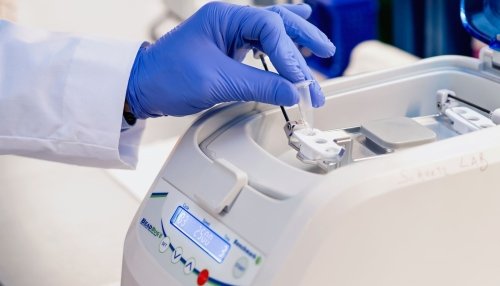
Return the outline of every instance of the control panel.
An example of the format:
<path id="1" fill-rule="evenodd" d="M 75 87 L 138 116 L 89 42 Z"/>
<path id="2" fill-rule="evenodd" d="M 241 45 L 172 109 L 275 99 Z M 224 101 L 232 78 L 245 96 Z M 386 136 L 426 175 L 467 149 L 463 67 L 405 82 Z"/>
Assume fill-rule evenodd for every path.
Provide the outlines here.
<path id="1" fill-rule="evenodd" d="M 163 179 L 160 179 L 147 201 L 147 205 L 139 219 L 139 236 L 145 246 L 160 266 L 183 285 L 251 285 L 253 280 L 264 261 L 263 254 L 243 238 L 239 236 L 214 217 L 205 211 Z"/>

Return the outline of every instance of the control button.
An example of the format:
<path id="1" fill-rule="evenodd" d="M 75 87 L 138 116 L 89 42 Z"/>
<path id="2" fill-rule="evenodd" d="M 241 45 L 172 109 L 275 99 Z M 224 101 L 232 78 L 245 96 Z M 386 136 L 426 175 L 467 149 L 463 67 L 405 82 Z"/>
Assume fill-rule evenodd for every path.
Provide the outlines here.
<path id="1" fill-rule="evenodd" d="M 171 262 L 174 263 L 178 263 L 180 260 L 182 256 L 182 252 L 183 252 L 181 247 L 177 247 L 172 253 L 171 258 Z"/>
<path id="2" fill-rule="evenodd" d="M 189 274 L 194 270 L 195 266 L 195 259 L 193 258 L 189 258 L 186 262 L 184 266 L 184 272 L 185 274 Z"/>
<path id="3" fill-rule="evenodd" d="M 197 280 L 197 285 L 201 286 L 205 284 L 208 281 L 209 277 L 209 271 L 207 269 L 203 269 L 199 274 Z"/>
<path id="4" fill-rule="evenodd" d="M 240 257 L 236 262 L 233 267 L 233 271 L 232 272 L 234 277 L 237 278 L 241 278 L 244 274 L 248 268 L 248 263 L 249 265 L 248 259 L 245 257 Z"/>
<path id="5" fill-rule="evenodd" d="M 159 249 L 160 253 L 164 253 L 168 248 L 170 244 L 170 239 L 167 235 L 160 243 Z"/>

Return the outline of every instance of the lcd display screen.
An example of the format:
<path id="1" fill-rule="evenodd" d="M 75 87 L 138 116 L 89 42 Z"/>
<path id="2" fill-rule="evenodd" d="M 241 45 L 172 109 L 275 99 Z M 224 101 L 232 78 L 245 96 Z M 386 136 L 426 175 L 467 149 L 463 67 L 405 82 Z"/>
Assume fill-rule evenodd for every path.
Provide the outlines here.
<path id="1" fill-rule="evenodd" d="M 224 239 L 181 206 L 178 206 L 170 221 L 170 223 L 187 237 L 211 257 L 219 263 L 222 263 L 228 253 L 231 245 Z"/>

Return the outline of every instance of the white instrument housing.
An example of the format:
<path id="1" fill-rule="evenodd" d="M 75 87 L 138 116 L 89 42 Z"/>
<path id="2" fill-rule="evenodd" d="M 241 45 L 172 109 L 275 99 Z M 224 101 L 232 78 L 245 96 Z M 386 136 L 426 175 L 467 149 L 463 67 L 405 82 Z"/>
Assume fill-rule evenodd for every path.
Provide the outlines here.
<path id="1" fill-rule="evenodd" d="M 347 143 L 336 142 L 346 148 L 346 154 L 337 168 L 329 172 L 299 161 L 282 132 L 283 120 L 279 108 L 251 103 L 226 105 L 204 113 L 180 139 L 148 193 L 130 227 L 125 243 L 122 285 L 202 285 L 206 283 L 227 285 L 498 285 L 500 263 L 500 192 L 497 188 L 500 174 L 500 127 L 494 126 L 472 130 L 455 130 L 451 119 L 437 107 L 436 92 L 442 89 L 452 90 L 460 97 L 490 110 L 500 107 L 500 72 L 491 61 L 493 51 L 486 49 L 481 60 L 456 56 L 435 57 L 406 67 L 370 74 L 327 81 L 321 86 L 327 97 L 326 106 L 315 111 L 315 126 L 321 130 L 334 130 L 350 137 Z M 410 118 L 436 134 L 432 142 L 379 149 L 359 130 L 363 123 L 397 116 Z M 196 236 L 180 224 L 179 212 L 190 218 L 187 225 L 198 227 Z M 297 110 L 288 110 L 292 118 L 297 118 Z M 207 236 L 212 237 L 206 246 L 201 245 Z"/>

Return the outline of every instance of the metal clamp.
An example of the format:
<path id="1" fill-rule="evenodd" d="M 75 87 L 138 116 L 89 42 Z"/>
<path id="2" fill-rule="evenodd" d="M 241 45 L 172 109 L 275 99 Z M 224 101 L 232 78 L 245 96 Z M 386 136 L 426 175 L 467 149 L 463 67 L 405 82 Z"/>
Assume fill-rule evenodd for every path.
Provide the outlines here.
<path id="1" fill-rule="evenodd" d="M 288 144 L 297 151 L 297 158 L 302 162 L 306 164 L 315 165 L 327 172 L 339 167 L 346 151 L 344 147 L 337 144 L 338 140 L 346 140 L 346 134 L 342 131 L 324 131 L 316 129 L 310 129 L 296 121 L 288 121 L 284 127 L 284 131 L 288 139 Z"/>

